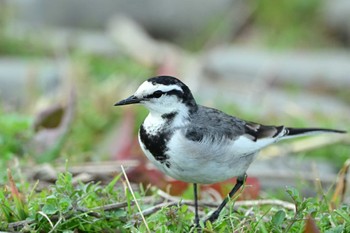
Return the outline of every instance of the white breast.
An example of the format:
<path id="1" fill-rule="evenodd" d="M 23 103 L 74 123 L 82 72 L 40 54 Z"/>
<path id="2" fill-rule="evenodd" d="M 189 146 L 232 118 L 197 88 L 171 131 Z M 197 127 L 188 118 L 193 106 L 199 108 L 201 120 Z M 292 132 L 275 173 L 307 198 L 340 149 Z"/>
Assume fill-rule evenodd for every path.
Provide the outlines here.
<path id="1" fill-rule="evenodd" d="M 210 140 L 204 140 L 200 142 L 190 141 L 179 131 L 177 131 L 169 142 L 169 149 L 168 154 L 169 156 L 170 168 L 165 172 L 170 176 L 176 179 L 188 182 L 197 183 L 214 183 L 226 180 L 230 178 L 243 175 L 246 171 L 248 167 L 255 157 L 256 151 L 247 153 L 237 153 L 236 148 L 232 140 L 225 138 L 219 141 L 213 142 Z"/>

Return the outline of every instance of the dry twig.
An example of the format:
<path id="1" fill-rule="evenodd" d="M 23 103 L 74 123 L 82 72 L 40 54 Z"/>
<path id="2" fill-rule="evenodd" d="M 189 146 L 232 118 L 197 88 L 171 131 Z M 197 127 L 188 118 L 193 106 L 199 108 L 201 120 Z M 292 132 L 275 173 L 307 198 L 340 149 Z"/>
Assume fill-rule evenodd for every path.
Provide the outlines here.
<path id="1" fill-rule="evenodd" d="M 234 203 L 234 207 L 251 206 L 271 205 L 275 205 L 280 206 L 287 209 L 293 210 L 294 212 L 296 211 L 295 206 L 295 204 L 288 202 L 280 200 L 272 199 L 269 199 L 265 200 L 251 200 L 237 201 Z M 168 194 L 161 190 L 158 190 L 157 194 L 165 199 L 170 201 L 193 206 L 194 205 L 193 201 L 189 200 L 183 200 L 177 197 L 172 196 Z M 221 204 L 217 202 L 209 202 L 199 201 L 198 204 L 200 206 L 215 208 Z"/>

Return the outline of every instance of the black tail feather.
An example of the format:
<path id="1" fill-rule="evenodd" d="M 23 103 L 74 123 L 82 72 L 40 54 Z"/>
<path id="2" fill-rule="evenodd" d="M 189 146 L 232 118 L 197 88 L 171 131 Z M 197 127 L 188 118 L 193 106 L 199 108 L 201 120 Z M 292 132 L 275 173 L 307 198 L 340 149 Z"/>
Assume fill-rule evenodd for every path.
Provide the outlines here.
<path id="1" fill-rule="evenodd" d="M 294 128 L 286 127 L 286 132 L 284 136 L 285 137 L 294 137 L 311 134 L 326 133 L 347 133 L 346 131 L 342 130 L 331 129 L 317 128 Z"/>

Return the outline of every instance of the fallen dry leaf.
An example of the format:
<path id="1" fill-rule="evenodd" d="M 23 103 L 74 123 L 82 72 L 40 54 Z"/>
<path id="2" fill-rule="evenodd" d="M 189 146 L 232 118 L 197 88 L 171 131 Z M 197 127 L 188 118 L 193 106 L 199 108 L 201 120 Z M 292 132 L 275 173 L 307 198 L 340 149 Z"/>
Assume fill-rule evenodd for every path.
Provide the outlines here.
<path id="1" fill-rule="evenodd" d="M 320 233 L 320 232 L 316 224 L 314 219 L 310 216 L 307 216 L 309 217 L 305 220 L 306 222 L 304 232 L 305 233 Z"/>
<path id="2" fill-rule="evenodd" d="M 31 149 L 35 152 L 32 154 L 39 154 L 39 157 L 37 157 L 37 161 L 41 163 L 50 161 L 54 159 L 57 155 L 62 145 L 64 137 L 65 137 L 69 130 L 74 117 L 74 113 L 76 105 L 76 96 L 75 89 L 71 88 L 66 104 L 56 104 L 45 109 L 37 114 L 33 126 L 36 131 L 36 133 L 31 143 Z"/>

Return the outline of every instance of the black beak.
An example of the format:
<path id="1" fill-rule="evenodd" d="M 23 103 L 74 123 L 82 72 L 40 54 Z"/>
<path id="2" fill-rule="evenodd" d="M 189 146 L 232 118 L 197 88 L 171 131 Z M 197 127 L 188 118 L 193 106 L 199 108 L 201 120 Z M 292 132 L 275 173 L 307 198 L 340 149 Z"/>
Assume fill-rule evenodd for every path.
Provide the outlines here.
<path id="1" fill-rule="evenodd" d="M 114 104 L 114 106 L 128 105 L 131 104 L 140 103 L 140 102 L 142 99 L 137 98 L 137 97 L 133 95 L 129 97 Z"/>

